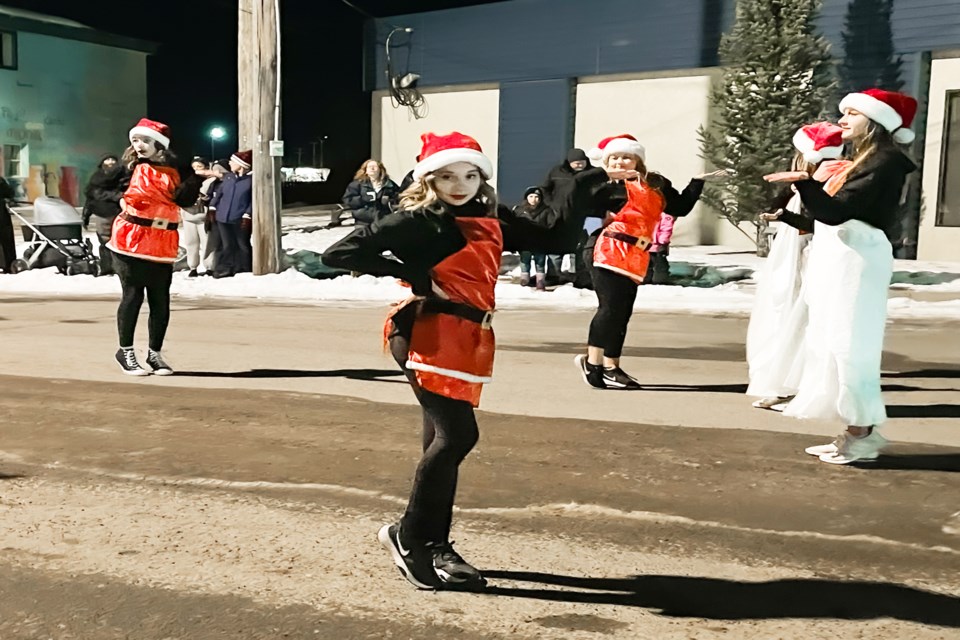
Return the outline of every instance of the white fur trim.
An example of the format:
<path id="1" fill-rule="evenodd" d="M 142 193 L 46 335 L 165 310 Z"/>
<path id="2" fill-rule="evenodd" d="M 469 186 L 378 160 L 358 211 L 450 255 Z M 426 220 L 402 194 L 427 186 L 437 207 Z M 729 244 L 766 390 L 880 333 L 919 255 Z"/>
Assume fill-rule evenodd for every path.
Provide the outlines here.
<path id="1" fill-rule="evenodd" d="M 888 132 L 893 132 L 903 124 L 900 114 L 891 106 L 869 95 L 862 93 L 850 93 L 842 99 L 839 106 L 841 113 L 849 107 L 865 115 L 885 128 Z"/>
<path id="2" fill-rule="evenodd" d="M 594 167 L 598 167 L 602 166 L 603 156 L 602 150 L 597 147 L 595 147 L 586 152 L 586 153 L 591 165 Z"/>
<path id="3" fill-rule="evenodd" d="M 645 148 L 639 142 L 625 138 L 614 138 L 608 142 L 602 151 L 602 155 L 604 162 L 612 153 L 629 153 L 638 156 L 641 160 L 645 162 Z"/>
<path id="4" fill-rule="evenodd" d="M 161 134 L 155 130 L 148 127 L 134 126 L 129 133 L 129 138 L 131 142 L 134 135 L 139 135 L 147 137 L 160 143 L 165 148 L 169 149 L 170 141 L 168 137 Z"/>
<path id="5" fill-rule="evenodd" d="M 643 277 L 625 270 L 607 264 L 594 261 L 593 266 L 597 268 L 603 268 L 627 277 L 641 285 L 642 283 Z"/>
<path id="6" fill-rule="evenodd" d="M 893 137 L 896 142 L 903 144 L 909 144 L 913 142 L 915 138 L 915 132 L 908 128 L 902 127 L 893 132 Z"/>
<path id="7" fill-rule="evenodd" d="M 438 367 L 424 363 L 416 362 L 409 360 L 404 364 L 407 369 L 434 373 L 448 377 L 473 383 L 488 383 L 492 382 L 492 377 L 488 376 L 479 376 L 465 372 Z"/>
<path id="8" fill-rule="evenodd" d="M 176 257 L 170 258 L 162 258 L 144 255 L 120 250 L 113 245 L 111 240 L 106 244 L 107 248 L 116 253 L 132 257 L 151 262 L 167 264 L 171 264 L 175 263 L 177 259 Z"/>
<path id="9" fill-rule="evenodd" d="M 231 160 L 241 165 L 241 167 L 248 169 L 252 169 L 252 165 L 246 162 L 241 159 L 235 154 L 231 154 L 230 159 Z"/>
<path id="10" fill-rule="evenodd" d="M 493 174 L 493 168 L 490 159 L 482 152 L 467 148 L 449 149 L 435 152 L 417 164 L 413 171 L 413 179 L 418 179 L 429 173 L 458 162 L 466 162 L 477 166 L 486 179 L 490 179 Z"/>
<path id="11" fill-rule="evenodd" d="M 831 147 L 824 147 L 818 150 L 814 149 L 814 141 L 800 128 L 794 135 L 792 140 L 795 147 L 803 156 L 805 161 L 811 164 L 819 164 L 825 159 L 838 159 L 842 154 L 843 150 L 843 146 Z"/>

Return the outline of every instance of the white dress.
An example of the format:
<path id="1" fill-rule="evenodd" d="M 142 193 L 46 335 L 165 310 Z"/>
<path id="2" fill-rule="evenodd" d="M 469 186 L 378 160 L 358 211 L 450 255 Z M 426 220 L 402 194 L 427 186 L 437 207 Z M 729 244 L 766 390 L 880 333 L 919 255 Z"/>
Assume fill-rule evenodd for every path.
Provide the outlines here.
<path id="1" fill-rule="evenodd" d="M 871 225 L 857 220 L 850 220 L 836 227 L 816 222 L 805 275 L 804 298 L 810 311 L 805 341 L 803 370 L 797 395 L 787 406 L 784 415 L 802 418 L 830 419 L 854 426 L 878 426 L 887 419 L 880 384 L 880 367 L 885 327 L 888 291 L 893 265 L 892 248 L 884 233 Z"/>
<path id="2" fill-rule="evenodd" d="M 803 342 L 807 324 L 807 307 L 802 290 L 808 250 L 812 236 L 781 222 L 760 276 L 747 334 L 746 350 L 749 373 L 748 395 L 767 397 L 786 397 L 796 394 L 802 370 Z M 800 213 L 800 198 L 796 193 L 785 208 L 792 213 Z"/>

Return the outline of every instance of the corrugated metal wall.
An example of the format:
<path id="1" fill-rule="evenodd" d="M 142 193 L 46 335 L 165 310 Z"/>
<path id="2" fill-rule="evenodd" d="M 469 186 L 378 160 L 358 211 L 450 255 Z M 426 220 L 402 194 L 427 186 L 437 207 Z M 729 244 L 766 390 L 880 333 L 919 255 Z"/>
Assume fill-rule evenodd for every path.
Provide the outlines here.
<path id="1" fill-rule="evenodd" d="M 511 206 L 518 204 L 526 187 L 539 184 L 552 166 L 563 161 L 573 139 L 571 85 L 570 80 L 548 80 L 542 81 L 503 83 L 500 89 L 499 163 L 497 171 L 498 192 L 504 203 Z"/>

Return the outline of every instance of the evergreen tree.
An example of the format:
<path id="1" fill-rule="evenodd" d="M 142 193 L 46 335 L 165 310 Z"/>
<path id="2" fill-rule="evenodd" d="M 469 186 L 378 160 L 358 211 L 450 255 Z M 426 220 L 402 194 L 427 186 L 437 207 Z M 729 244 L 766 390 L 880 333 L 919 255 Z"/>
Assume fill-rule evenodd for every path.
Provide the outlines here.
<path id="1" fill-rule="evenodd" d="M 749 221 L 761 230 L 757 215 L 766 210 L 782 186 L 766 183 L 761 176 L 775 171 L 788 169 L 793 154 L 792 137 L 799 127 L 818 118 L 835 88 L 828 42 L 816 33 L 814 24 L 822 0 L 738 0 L 735 26 L 721 40 L 720 57 L 723 68 L 722 76 L 712 91 L 710 100 L 716 114 L 712 128 L 699 130 L 703 157 L 717 167 L 729 170 L 733 176 L 725 184 L 707 184 L 703 200 L 733 224 Z"/>
<path id="2" fill-rule="evenodd" d="M 897 92 L 902 89 L 901 60 L 894 53 L 891 22 L 894 0 L 852 0 L 848 6 L 842 37 L 844 45 L 844 57 L 838 66 L 841 95 L 876 87 Z"/>

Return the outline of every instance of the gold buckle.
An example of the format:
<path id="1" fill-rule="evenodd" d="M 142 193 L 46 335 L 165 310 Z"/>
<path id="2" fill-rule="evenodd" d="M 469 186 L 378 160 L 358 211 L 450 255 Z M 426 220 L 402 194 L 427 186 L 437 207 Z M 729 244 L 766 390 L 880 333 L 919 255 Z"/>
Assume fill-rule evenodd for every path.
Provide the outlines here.
<path id="1" fill-rule="evenodd" d="M 157 229 L 161 229 L 166 230 L 168 226 L 168 222 L 164 219 L 160 218 L 154 218 L 151 223 L 151 227 Z"/>

